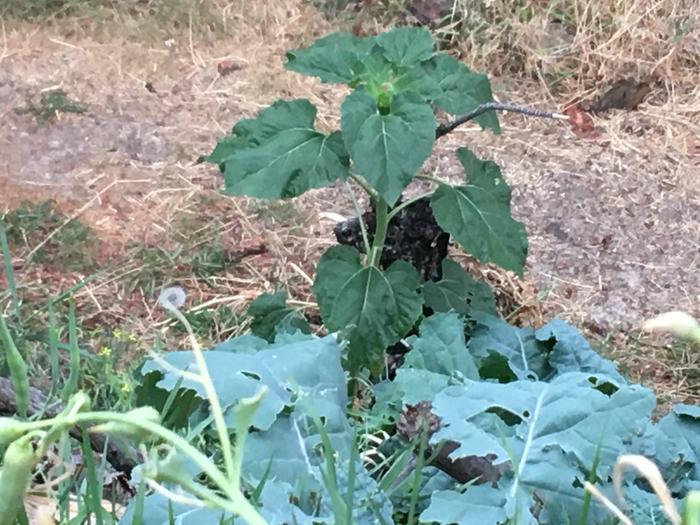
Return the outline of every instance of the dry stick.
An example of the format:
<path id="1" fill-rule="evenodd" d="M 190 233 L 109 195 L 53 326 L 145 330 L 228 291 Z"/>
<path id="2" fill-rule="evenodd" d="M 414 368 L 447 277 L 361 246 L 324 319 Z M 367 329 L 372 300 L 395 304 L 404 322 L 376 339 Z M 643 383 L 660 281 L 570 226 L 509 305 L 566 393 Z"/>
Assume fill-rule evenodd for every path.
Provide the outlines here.
<path id="1" fill-rule="evenodd" d="M 461 125 L 474 119 L 487 111 L 493 110 L 496 111 L 505 111 L 537 117 L 564 120 L 568 120 L 568 116 L 557 113 L 544 111 L 506 103 L 494 102 L 490 102 L 478 106 L 470 112 L 447 123 L 439 125 L 436 130 L 436 139 L 448 134 Z"/>

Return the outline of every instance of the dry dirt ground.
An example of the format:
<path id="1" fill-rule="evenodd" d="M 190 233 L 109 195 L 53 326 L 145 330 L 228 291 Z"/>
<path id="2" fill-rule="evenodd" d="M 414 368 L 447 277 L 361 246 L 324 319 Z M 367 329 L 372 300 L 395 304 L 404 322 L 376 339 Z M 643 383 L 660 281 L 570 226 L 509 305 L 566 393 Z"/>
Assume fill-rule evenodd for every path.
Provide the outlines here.
<path id="1" fill-rule="evenodd" d="M 117 257 L 128 243 L 157 244 L 179 236 L 175 216 L 187 215 L 219 218 L 232 248 L 262 243 L 269 249 L 239 261 L 221 280 L 223 291 L 192 289 L 196 301 L 242 306 L 260 291 L 282 285 L 295 292 L 300 305 L 309 300 L 308 286 L 317 256 L 332 242 L 332 222 L 319 216 L 320 212 L 352 213 L 352 206 L 339 188 L 316 191 L 292 203 L 295 221 L 286 221 L 273 213 L 253 218 L 251 210 L 262 205 L 243 199 L 216 199 L 221 182 L 213 167 L 195 163 L 238 118 L 251 115 L 278 97 L 306 97 L 318 105 L 321 127 L 337 126 L 337 105 L 344 92 L 283 71 L 283 51 L 328 31 L 331 26 L 310 8 L 276 9 L 249 2 L 245 17 L 232 13 L 225 32 L 211 37 L 188 27 L 176 32 L 157 31 L 141 26 L 100 31 L 87 19 L 69 19 L 43 26 L 5 19 L 0 30 L 0 188 L 3 210 L 11 209 L 23 199 L 56 198 L 63 212 L 88 224 L 100 237 L 105 259 Z M 462 144 L 499 163 L 513 190 L 514 213 L 527 227 L 530 245 L 526 278 L 538 287 L 547 317 L 559 314 L 592 333 L 618 341 L 613 347 L 639 378 L 664 384 L 688 400 L 699 399 L 698 385 L 671 370 L 676 364 L 664 362 L 661 347 L 624 336 L 635 332 L 645 318 L 676 308 L 700 316 L 700 120 L 700 89 L 680 93 L 654 92 L 636 112 L 612 112 L 595 121 L 603 133 L 594 141 L 577 138 L 566 123 L 503 115 L 503 134 L 497 137 L 468 127 L 445 139 L 425 166 L 425 172 L 457 181 L 461 175 L 452 152 Z M 53 123 L 40 123 L 31 115 L 14 111 L 45 90 L 58 87 L 89 108 L 85 114 L 63 114 Z M 538 86 L 507 80 L 497 79 L 499 99 L 561 111 L 558 102 L 540 93 Z M 99 311 L 124 311 L 113 304 L 128 299 L 117 295 L 113 277 L 93 284 L 81 294 Z M 144 327 L 161 321 L 152 297 L 127 298 L 142 307 Z M 237 65 L 237 70 L 222 77 L 216 67 L 225 60 Z M 19 273 L 26 281 L 43 277 Z M 677 113 L 666 114 L 670 103 Z"/>

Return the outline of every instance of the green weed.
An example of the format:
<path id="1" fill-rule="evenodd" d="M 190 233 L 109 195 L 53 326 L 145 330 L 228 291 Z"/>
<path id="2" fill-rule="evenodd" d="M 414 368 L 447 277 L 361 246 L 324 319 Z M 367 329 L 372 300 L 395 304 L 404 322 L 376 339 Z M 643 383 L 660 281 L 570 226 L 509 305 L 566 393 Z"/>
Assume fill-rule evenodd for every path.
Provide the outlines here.
<path id="1" fill-rule="evenodd" d="M 53 122 L 60 113 L 74 113 L 79 114 L 87 112 L 87 106 L 79 102 L 68 97 L 63 90 L 51 90 L 42 94 L 37 105 L 30 102 L 27 107 L 16 110 L 18 114 L 27 113 L 34 115 L 37 120 L 41 122 Z"/>
<path id="2" fill-rule="evenodd" d="M 24 201 L 20 207 L 6 214 L 0 218 L 5 228 L 10 247 L 16 251 L 33 252 L 32 261 L 56 267 L 62 270 L 83 272 L 94 267 L 96 239 L 90 229 L 76 219 L 69 219 L 57 209 L 55 201 L 47 200 L 36 203 Z"/>

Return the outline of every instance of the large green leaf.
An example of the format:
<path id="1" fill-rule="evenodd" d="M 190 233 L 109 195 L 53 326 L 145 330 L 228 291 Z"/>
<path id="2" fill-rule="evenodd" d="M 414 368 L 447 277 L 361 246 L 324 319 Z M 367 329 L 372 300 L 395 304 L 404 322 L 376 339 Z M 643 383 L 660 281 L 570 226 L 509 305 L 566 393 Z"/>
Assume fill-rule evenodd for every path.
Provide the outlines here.
<path id="1" fill-rule="evenodd" d="M 232 134 L 222 139 L 207 160 L 218 164 L 224 175 L 226 194 L 273 199 L 295 197 L 310 189 L 326 186 L 336 180 L 348 177 L 349 160 L 339 131 L 326 135 L 319 132 L 314 128 L 316 109 L 308 100 L 300 99 L 292 101 L 278 101 L 258 114 L 257 118 L 241 121 L 234 128 Z"/>
<path id="2" fill-rule="evenodd" d="M 344 101 L 341 107 L 341 124 L 345 144 L 356 169 L 380 194 L 390 205 L 394 204 L 406 186 L 410 182 L 431 152 L 435 138 L 435 119 L 431 108 L 414 93 L 400 93 L 392 98 L 388 114 L 381 114 L 374 99 L 365 89 L 359 89 L 350 94 Z"/>
<path id="3" fill-rule="evenodd" d="M 700 405 L 678 404 L 653 427 L 653 447 L 651 451 L 642 451 L 654 457 L 657 464 L 662 470 L 665 479 L 672 489 L 677 490 L 693 487 L 700 490 Z"/>
<path id="4" fill-rule="evenodd" d="M 416 368 L 400 367 L 393 381 L 385 380 L 374 386 L 375 402 L 372 408 L 372 414 L 381 420 L 390 423 L 395 422 L 405 404 L 414 405 L 423 401 L 430 401 L 450 384 L 460 383 L 462 380 L 444 374 Z"/>
<path id="5" fill-rule="evenodd" d="M 248 435 L 242 470 L 243 477 L 255 486 L 266 478 L 288 483 L 295 487 L 295 499 L 302 511 L 308 514 L 314 506 L 309 503 L 313 491 L 318 495 L 322 488 L 318 481 L 317 467 L 324 460 L 319 451 L 321 432 L 313 420 L 318 417 L 339 461 L 349 459 L 352 435 L 346 413 L 347 397 L 346 376 L 341 364 L 340 348 L 332 335 L 321 338 L 297 335 L 293 337 L 282 337 L 283 342 L 267 345 L 262 339 L 247 336 L 219 345 L 219 349 L 203 352 L 206 362 L 230 428 L 235 430 L 237 411 L 232 407 L 236 402 L 258 392 L 263 385 L 268 388 L 252 418 L 252 426 L 258 430 Z M 192 371 L 196 365 L 192 352 L 169 352 L 162 357 L 167 363 L 166 367 L 159 361 L 148 361 L 144 368 L 146 372 L 156 371 L 163 375 L 158 386 L 166 390 L 173 390 L 181 376 L 175 369 Z M 179 388 L 193 390 L 203 397 L 203 388 L 200 383 L 185 379 Z M 268 509 L 274 516 L 276 509 Z"/>
<path id="6" fill-rule="evenodd" d="M 298 501 L 298 493 L 290 483 L 283 482 L 277 479 L 271 480 L 267 479 L 263 487 L 260 496 L 260 501 L 262 508 L 260 512 L 268 525 L 286 525 L 291 522 L 297 525 L 317 525 L 321 523 L 329 523 L 331 520 L 330 516 L 324 517 L 307 515 L 300 507 L 290 502 L 293 501 Z"/>
<path id="7" fill-rule="evenodd" d="M 506 521 L 507 515 L 505 507 L 506 499 L 505 495 L 484 486 L 477 485 L 468 488 L 463 494 L 453 490 L 439 491 L 432 494 L 430 505 L 420 516 L 422 522 L 431 522 L 445 524 L 472 525 L 476 523 L 485 524 L 498 524 Z"/>
<path id="8" fill-rule="evenodd" d="M 510 189 L 501 175 L 499 167 L 491 161 L 481 161 L 472 152 L 465 148 L 460 148 L 457 153 L 458 158 L 464 167 L 468 179 L 464 185 L 455 187 L 442 185 L 433 194 L 431 205 L 438 224 L 453 236 L 462 247 L 482 262 L 493 262 L 522 276 L 527 252 L 527 240 L 525 226 L 512 218 L 510 207 Z"/>
<path id="9" fill-rule="evenodd" d="M 328 35 L 317 40 L 309 47 L 287 52 L 287 60 L 285 67 L 290 70 L 309 76 L 319 77 L 323 83 L 352 83 L 358 79 L 365 69 L 363 61 L 375 45 L 374 37 L 360 38 L 345 32 L 339 32 Z"/>
<path id="10" fill-rule="evenodd" d="M 632 438 L 640 433 L 655 407 L 655 398 L 649 390 L 637 385 L 619 384 L 613 394 L 607 395 L 596 388 L 599 382 L 610 380 L 605 375 L 593 380 L 591 374 L 571 372 L 557 377 L 550 383 L 523 381 L 502 384 L 467 381 L 464 386 L 450 386 L 435 397 L 432 410 L 443 420 L 444 427 L 434 435 L 431 441 L 453 440 L 461 444 L 451 457 L 494 454 L 496 464 L 512 458 L 511 471 L 492 489 L 508 496 L 509 518 L 517 510 L 530 507 L 534 493 L 543 504 L 543 523 L 575 522 L 583 503 L 584 491 L 580 484 L 597 455 L 601 458 L 596 472 L 604 479 L 609 476 L 619 454 L 625 453 Z M 478 418 L 495 411 L 509 413 L 520 420 L 513 435 L 504 437 L 502 429 L 485 427 Z M 593 522 L 606 513 L 599 505 L 593 504 L 590 516 Z M 485 515 L 474 517 L 475 522 L 496 524 Z"/>
<path id="11" fill-rule="evenodd" d="M 512 373 L 519 379 L 533 379 L 546 380 L 552 372 L 547 360 L 547 347 L 535 338 L 535 330 L 527 327 L 521 328 L 510 325 L 500 318 L 492 315 L 477 313 L 473 315 L 477 324 L 468 343 L 469 352 L 478 360 L 480 365 L 494 353 L 504 357 Z"/>
<path id="12" fill-rule="evenodd" d="M 204 156 L 201 160 L 218 165 L 223 173 L 225 166 L 225 161 L 235 152 L 252 146 L 260 143 L 267 135 L 257 119 L 241 119 L 233 128 L 230 134 L 226 135 L 220 139 L 214 149 L 208 156 Z"/>
<path id="13" fill-rule="evenodd" d="M 393 70 L 413 66 L 432 57 L 434 53 L 434 42 L 429 32 L 422 28 L 400 27 L 383 33 L 379 35 L 361 38 L 345 32 L 333 33 L 318 39 L 311 46 L 287 52 L 286 69 L 306 75 L 318 77 L 322 82 L 355 84 L 360 80 L 366 81 L 368 74 L 372 76 L 369 56 L 378 53 L 386 59 L 386 63 L 394 65 Z"/>
<path id="14" fill-rule="evenodd" d="M 434 53 L 434 41 L 429 31 L 425 28 L 409 27 L 399 27 L 382 33 L 376 37 L 377 44 L 382 48 L 387 59 L 394 63 L 405 66 L 411 66 L 428 59 L 432 57 Z"/>
<path id="15" fill-rule="evenodd" d="M 535 338 L 551 349 L 549 356 L 549 363 L 559 374 L 574 371 L 587 372 L 606 375 L 618 382 L 626 382 L 625 378 L 619 373 L 613 363 L 603 358 L 593 350 L 588 342 L 576 328 L 559 319 L 554 319 L 536 331 Z"/>
<path id="16" fill-rule="evenodd" d="M 142 525 L 169 525 L 173 523 L 180 525 L 229 525 L 234 517 L 222 511 L 209 508 L 194 507 L 185 503 L 174 502 L 161 493 L 154 493 L 145 497 L 142 518 L 138 523 Z M 131 525 L 135 524 L 134 517 L 137 498 L 132 498 L 123 516 L 119 521 L 119 525 Z M 171 512 L 174 520 L 170 519 Z"/>
<path id="17" fill-rule="evenodd" d="M 350 340 L 350 361 L 355 364 L 375 363 L 383 355 L 384 349 L 404 336 L 421 314 L 422 299 L 418 293 L 419 277 L 415 269 L 406 262 L 397 261 L 384 272 L 373 266 L 363 267 L 360 262 L 360 254 L 353 247 L 337 246 L 327 250 L 318 263 L 316 279 L 313 288 L 325 325 L 330 331 L 341 331 Z"/>
<path id="18" fill-rule="evenodd" d="M 423 293 L 425 304 L 436 312 L 445 312 L 454 311 L 463 315 L 469 315 L 473 312 L 481 312 L 496 315 L 497 311 L 493 292 L 487 284 L 477 281 L 456 262 L 446 258 L 442 264 L 442 278 L 440 282 L 427 281 L 423 287 Z"/>
<path id="19" fill-rule="evenodd" d="M 657 495 L 646 491 L 634 484 L 628 483 L 623 488 L 626 504 L 626 514 L 631 520 L 634 525 L 674 525 L 665 513 Z M 676 500 L 673 502 L 677 509 L 682 508 L 682 501 Z"/>
<path id="20" fill-rule="evenodd" d="M 262 294 L 249 304 L 248 313 L 253 319 L 251 323 L 251 333 L 265 339 L 270 342 L 274 341 L 277 333 L 293 333 L 297 331 L 308 334 L 310 330 L 308 323 L 297 311 L 286 306 L 286 294 L 283 290 L 272 294 L 268 293 Z"/>
<path id="21" fill-rule="evenodd" d="M 440 93 L 435 97 L 434 101 L 437 106 L 445 111 L 454 115 L 467 113 L 482 104 L 494 101 L 489 81 L 486 75 L 474 73 L 464 64 L 452 56 L 441 53 L 421 65 L 423 70 L 440 86 Z M 492 129 L 495 133 L 500 133 L 500 129 L 497 116 L 495 111 L 489 111 L 474 119 L 484 128 Z"/>
<path id="22" fill-rule="evenodd" d="M 213 382 L 231 428 L 235 428 L 235 416 L 231 408 L 241 399 L 255 395 L 264 384 L 268 390 L 253 418 L 253 426 L 262 430 L 269 429 L 284 409 L 299 400 L 291 395 L 290 390 L 300 389 L 316 399 L 319 408 L 330 402 L 330 406 L 344 407 L 346 395 L 344 388 L 345 379 L 340 366 L 340 350 L 333 337 L 317 338 L 308 335 L 306 339 L 284 344 L 271 345 L 264 349 L 248 351 L 241 349 L 237 352 L 218 350 L 205 351 L 204 357 Z M 161 372 L 162 378 L 156 385 L 165 390 L 172 390 L 181 378 L 176 370 L 196 370 L 196 361 L 191 350 L 165 353 L 162 358 L 169 366 L 165 367 L 158 361 L 150 360 L 145 363 L 142 373 Z M 200 382 L 184 379 L 179 388 L 195 391 L 199 397 L 205 398 L 204 388 Z M 340 425 L 344 420 L 344 409 L 336 413 L 322 414 L 329 420 Z M 249 339 L 256 347 L 260 346 Z"/>
<path id="23" fill-rule="evenodd" d="M 448 376 L 456 373 L 470 379 L 478 379 L 478 371 L 473 359 L 467 350 L 464 335 L 464 324 L 454 312 L 445 314 L 436 314 L 427 318 L 421 323 L 419 336 L 410 337 L 407 341 L 412 350 L 407 354 L 404 366 L 416 368 L 442 374 Z"/>

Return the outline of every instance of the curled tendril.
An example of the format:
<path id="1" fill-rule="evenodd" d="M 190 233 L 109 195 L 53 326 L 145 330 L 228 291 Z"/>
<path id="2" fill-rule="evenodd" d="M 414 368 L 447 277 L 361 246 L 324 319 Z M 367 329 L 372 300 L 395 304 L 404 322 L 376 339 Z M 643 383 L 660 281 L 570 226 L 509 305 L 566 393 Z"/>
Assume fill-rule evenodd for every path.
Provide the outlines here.
<path id="1" fill-rule="evenodd" d="M 169 311 L 173 312 L 176 311 L 185 303 L 186 295 L 185 291 L 180 287 L 174 286 L 176 287 L 169 287 L 163 290 L 160 295 L 158 301 L 162 307 Z"/>

